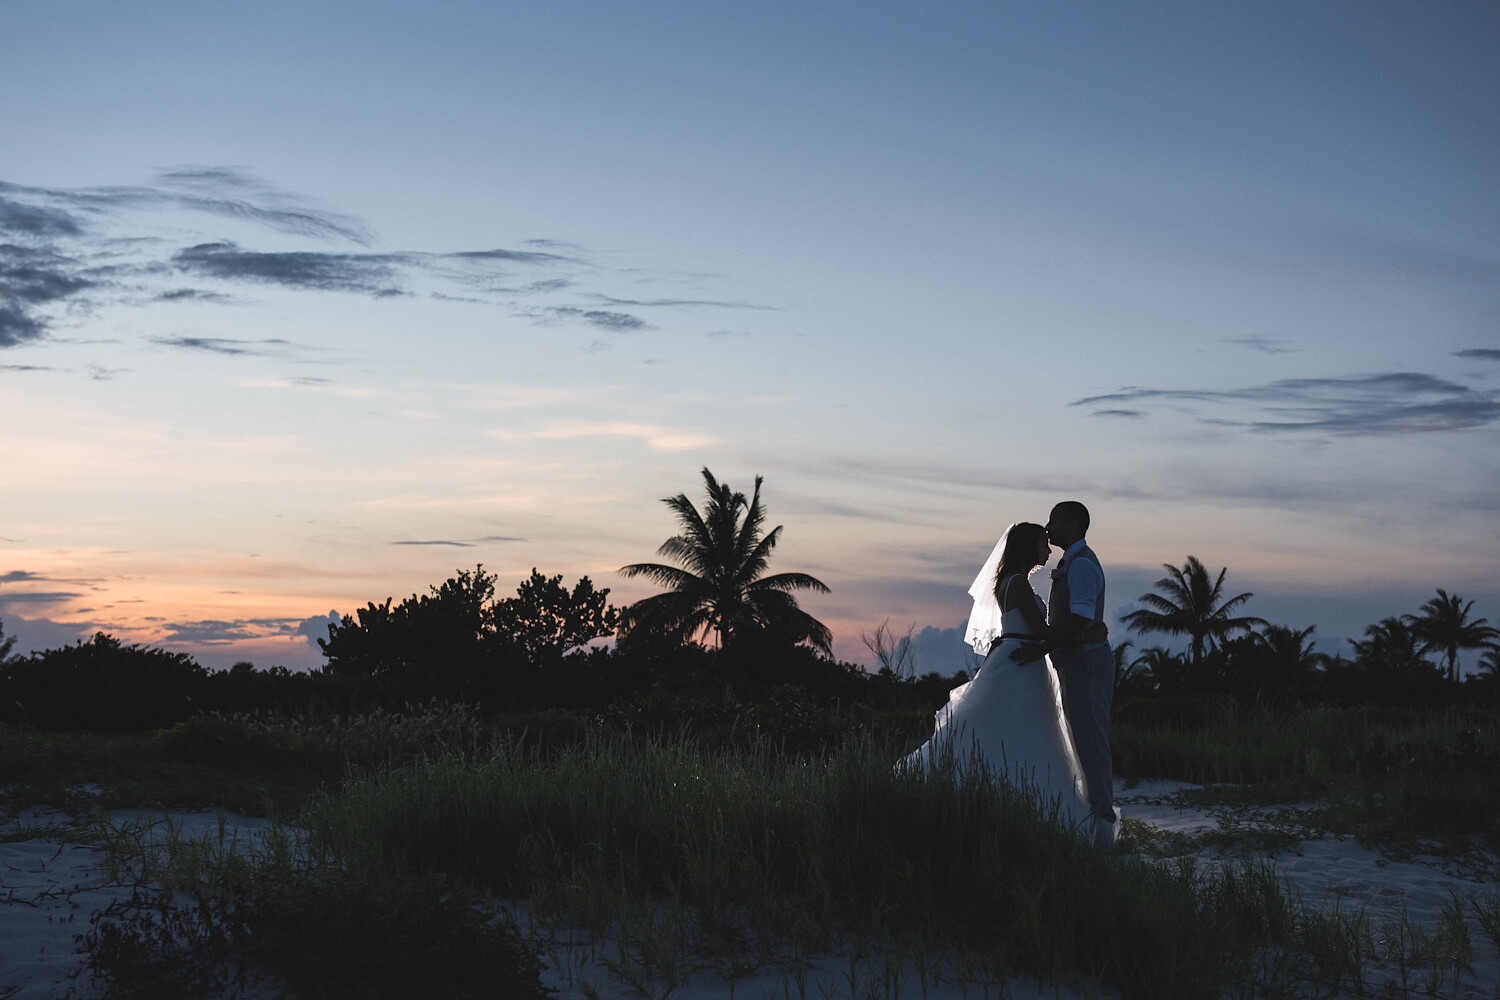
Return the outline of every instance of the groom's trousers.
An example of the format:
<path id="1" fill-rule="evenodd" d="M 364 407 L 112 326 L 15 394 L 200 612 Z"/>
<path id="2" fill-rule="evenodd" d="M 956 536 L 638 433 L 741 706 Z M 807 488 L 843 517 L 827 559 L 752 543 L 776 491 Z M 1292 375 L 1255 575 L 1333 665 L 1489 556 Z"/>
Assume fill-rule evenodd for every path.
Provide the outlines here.
<path id="1" fill-rule="evenodd" d="M 1057 664 L 1064 705 L 1081 767 L 1087 782 L 1091 812 L 1097 817 L 1114 820 L 1112 756 L 1108 736 L 1108 731 L 1115 681 L 1115 664 L 1108 642 L 1088 644 L 1053 656 Z"/>

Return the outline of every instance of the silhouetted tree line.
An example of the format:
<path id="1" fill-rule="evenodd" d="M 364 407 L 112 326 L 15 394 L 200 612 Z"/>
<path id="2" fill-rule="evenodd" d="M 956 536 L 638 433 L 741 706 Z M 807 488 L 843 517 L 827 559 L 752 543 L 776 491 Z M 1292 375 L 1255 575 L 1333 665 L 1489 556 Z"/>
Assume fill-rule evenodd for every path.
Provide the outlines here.
<path id="1" fill-rule="evenodd" d="M 205 712 L 352 713 L 380 707 L 396 710 L 435 699 L 469 703 L 489 717 L 551 709 L 660 727 L 753 718 L 772 736 L 779 719 L 836 706 L 847 712 L 906 713 L 917 732 L 965 675 L 917 674 L 910 667 L 868 671 L 772 631 L 747 632 L 732 646 L 715 648 L 679 635 L 638 632 L 611 646 L 590 644 L 614 633 L 620 614 L 586 576 L 571 587 L 534 571 L 513 596 L 495 599 L 495 577 L 477 566 L 402 602 L 371 603 L 328 629 L 325 667 L 308 673 L 241 663 L 222 671 L 207 670 L 185 654 L 123 643 L 106 634 L 26 656 L 9 656 L 13 640 L 0 636 L 0 721 L 45 729 L 115 733 L 152 731 Z M 1228 700 L 1272 706 L 1500 704 L 1500 652 L 1486 637 L 1487 623 L 1461 615 L 1458 632 L 1434 630 L 1426 611 L 1381 620 L 1350 644 L 1349 656 L 1314 652 L 1313 630 L 1265 624 L 1205 639 L 1200 656 L 1117 640 L 1118 704 L 1126 715 L 1190 721 L 1210 705 Z M 1482 668 L 1459 683 L 1447 669 L 1447 650 L 1454 635 L 1481 639 Z"/>
<path id="2" fill-rule="evenodd" d="M 879 711 L 931 710 L 960 679 L 931 674 L 923 678 L 899 678 L 890 671 L 872 674 L 773 632 L 745 635 L 733 647 L 716 649 L 679 637 L 640 631 L 613 646 L 589 644 L 615 633 L 619 612 L 586 576 L 569 589 L 558 576 L 531 575 L 512 597 L 494 598 L 495 577 L 480 566 L 399 602 L 371 603 L 329 627 L 329 637 L 320 641 L 327 663 L 311 673 L 240 662 L 228 670 L 210 671 L 183 653 L 124 643 L 103 632 L 68 646 L 0 660 L 0 721 L 45 729 L 111 733 L 148 732 L 206 712 L 349 714 L 379 707 L 394 710 L 435 700 L 469 703 L 490 718 L 556 708 L 592 717 L 612 712 L 624 720 L 670 726 L 699 721 L 684 713 L 726 713 L 729 721 L 746 706 L 798 699 L 813 705 L 864 705 Z M 0 650 L 8 648 L 0 622 Z"/>
<path id="3" fill-rule="evenodd" d="M 207 671 L 186 655 L 121 642 L 103 633 L 64 647 L 16 658 L 0 624 L 0 722 L 99 732 L 140 732 L 166 727 L 202 712 L 348 713 L 441 701 L 467 703 L 488 717 L 554 710 L 636 726 L 717 726 L 767 733 L 793 725 L 815 733 L 814 715 L 832 709 L 843 725 L 894 714 L 915 734 L 927 732 L 932 713 L 967 675 L 916 674 L 916 667 L 882 627 L 865 640 L 882 664 L 877 672 L 833 659 L 828 629 L 797 606 L 794 591 L 828 589 L 806 573 L 764 574 L 783 527 L 766 530 L 758 476 L 750 499 L 704 470 L 705 502 L 701 511 L 683 494 L 665 498 L 681 529 L 657 550 L 676 564 L 634 563 L 621 572 L 651 579 L 669 589 L 619 609 L 585 575 L 571 589 L 534 569 L 513 596 L 496 597 L 496 578 L 479 566 L 399 602 L 371 603 L 328 627 L 323 668 L 307 673 L 240 663 L 226 671 Z M 1182 653 L 1116 637 L 1117 703 L 1123 713 L 1187 721 L 1226 700 L 1259 705 L 1500 703 L 1500 632 L 1472 614 L 1472 604 L 1442 590 L 1413 614 L 1390 617 L 1368 627 L 1346 656 L 1314 652 L 1312 627 L 1296 630 L 1241 613 L 1252 594 L 1225 594 L 1226 568 L 1215 577 L 1191 554 L 1140 598 L 1143 607 L 1122 619 L 1129 632 L 1186 638 Z M 1459 681 L 1458 655 L 1464 649 L 1482 651 L 1479 673 Z"/>
<path id="4" fill-rule="evenodd" d="M 1362 638 L 1350 641 L 1350 655 L 1315 652 L 1312 626 L 1299 630 L 1236 613 L 1254 595 L 1246 593 L 1228 597 L 1223 589 L 1227 568 L 1212 579 L 1200 560 L 1190 555 L 1183 567 L 1165 566 L 1169 574 L 1155 584 L 1156 590 L 1139 598 L 1146 607 L 1125 616 L 1124 622 L 1132 632 L 1168 634 L 1189 639 L 1188 649 L 1177 653 L 1157 645 L 1132 656 L 1132 642 L 1116 643 L 1118 697 L 1141 700 L 1170 700 L 1180 704 L 1213 700 L 1279 706 L 1324 704 L 1345 705 L 1435 706 L 1461 703 L 1500 704 L 1500 631 L 1472 615 L 1473 604 L 1443 590 L 1413 613 L 1388 617 L 1367 627 Z M 1457 657 L 1464 649 L 1481 651 L 1480 669 L 1460 682 Z"/>
<path id="5" fill-rule="evenodd" d="M 586 576 L 571 588 L 534 570 L 512 596 L 496 598 L 494 577 L 479 566 L 399 602 L 372 603 L 329 626 L 323 669 L 305 673 L 239 663 L 227 671 L 207 671 L 185 655 L 123 644 L 104 633 L 77 644 L 0 662 L 0 721 L 108 732 L 147 731 L 205 712 L 351 713 L 378 707 L 396 710 L 433 700 L 463 702 L 490 716 L 560 709 L 635 725 L 678 726 L 716 720 L 728 727 L 769 728 L 794 717 L 806 722 L 812 707 L 859 705 L 880 711 L 914 710 L 925 717 L 961 678 L 902 678 L 888 670 L 873 675 L 830 656 L 828 629 L 797 606 L 794 591 L 827 591 L 820 581 L 801 573 L 764 574 L 782 526 L 766 530 L 759 476 L 749 499 L 703 469 L 706 499 L 701 511 L 683 494 L 665 499 L 681 529 L 658 549 L 677 564 L 633 564 L 621 572 L 662 583 L 668 590 L 617 610 Z"/>

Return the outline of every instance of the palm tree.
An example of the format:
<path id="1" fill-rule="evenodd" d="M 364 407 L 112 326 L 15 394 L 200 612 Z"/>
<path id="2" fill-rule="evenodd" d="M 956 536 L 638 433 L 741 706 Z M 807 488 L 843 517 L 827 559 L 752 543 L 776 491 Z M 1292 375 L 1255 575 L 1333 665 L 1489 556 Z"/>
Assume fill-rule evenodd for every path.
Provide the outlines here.
<path id="1" fill-rule="evenodd" d="M 1239 632 L 1248 632 L 1268 624 L 1265 620 L 1251 616 L 1234 617 L 1232 613 L 1254 595 L 1247 592 L 1225 600 L 1222 590 L 1227 568 L 1222 569 L 1216 581 L 1210 584 L 1206 569 L 1196 557 L 1189 555 L 1183 568 L 1163 564 L 1169 575 L 1153 584 L 1161 593 L 1146 593 L 1139 599 L 1149 607 L 1126 614 L 1121 620 L 1134 632 L 1190 635 L 1190 664 L 1196 668 L 1202 661 L 1206 648 L 1215 649 L 1222 640 Z"/>
<path id="2" fill-rule="evenodd" d="M 1133 645 L 1129 640 L 1124 640 L 1112 645 L 1112 652 L 1114 667 L 1114 688 L 1117 694 L 1122 686 L 1129 686 L 1137 680 L 1139 675 L 1129 655 Z"/>
<path id="3" fill-rule="evenodd" d="M 721 648 L 730 648 L 738 638 L 772 629 L 795 642 L 805 641 L 831 655 L 831 633 L 823 624 L 800 609 L 792 592 L 804 589 L 826 594 L 829 588 L 808 574 L 792 573 L 763 576 L 770 554 L 783 530 L 781 525 L 763 534 L 765 514 L 759 495 L 763 479 L 757 475 L 752 499 L 717 481 L 708 468 L 702 469 L 708 497 L 701 514 L 684 493 L 662 500 L 676 513 L 683 532 L 662 543 L 657 553 L 681 564 L 636 563 L 618 570 L 625 578 L 643 576 L 670 589 L 624 608 L 621 617 L 627 628 L 660 630 L 685 641 L 712 632 Z"/>
<path id="4" fill-rule="evenodd" d="M 1146 647 L 1131 661 L 1131 672 L 1147 689 L 1176 693 L 1184 687 L 1186 670 L 1180 655 L 1160 646 Z"/>
<path id="5" fill-rule="evenodd" d="M 1299 678 L 1307 676 L 1327 662 L 1327 655 L 1315 651 L 1312 636 L 1316 626 L 1298 630 L 1289 626 L 1267 625 L 1257 638 L 1260 645 L 1268 652 L 1280 675 L 1284 678 Z"/>
<path id="6" fill-rule="evenodd" d="M 1132 656 L 1133 643 L 1127 639 L 1111 645 L 1115 669 L 1115 693 L 1118 698 L 1122 693 L 1149 694 L 1155 686 L 1155 681 L 1151 674 L 1149 667 L 1150 658 L 1146 655 Z"/>
<path id="7" fill-rule="evenodd" d="M 1364 640 L 1348 640 L 1355 651 L 1356 662 L 1369 671 L 1378 673 L 1415 675 L 1436 673 L 1437 669 L 1422 656 L 1425 650 L 1419 637 L 1405 618 L 1389 616 L 1377 623 L 1366 627 Z"/>
<path id="8" fill-rule="evenodd" d="M 1226 678 L 1238 682 L 1241 692 L 1276 701 L 1287 701 L 1314 694 L 1312 685 L 1328 662 L 1326 655 L 1315 650 L 1313 636 L 1315 626 L 1298 629 L 1288 626 L 1271 624 L 1259 632 L 1226 644 L 1226 652 L 1232 649 L 1239 655 L 1229 657 L 1224 666 Z"/>
<path id="9" fill-rule="evenodd" d="M 1500 645 L 1491 643 L 1486 646 L 1478 664 L 1479 672 L 1483 675 L 1500 679 Z"/>
<path id="10" fill-rule="evenodd" d="M 1500 631 L 1488 625 L 1487 619 L 1470 620 L 1469 615 L 1474 601 L 1463 602 L 1457 595 L 1450 595 L 1438 587 L 1436 597 L 1423 604 L 1416 615 L 1406 615 L 1402 618 L 1410 625 L 1413 633 L 1422 643 L 1420 650 L 1441 652 L 1446 660 L 1448 678 L 1456 684 L 1458 680 L 1458 654 L 1460 649 L 1473 649 L 1482 648 L 1500 637 Z"/>

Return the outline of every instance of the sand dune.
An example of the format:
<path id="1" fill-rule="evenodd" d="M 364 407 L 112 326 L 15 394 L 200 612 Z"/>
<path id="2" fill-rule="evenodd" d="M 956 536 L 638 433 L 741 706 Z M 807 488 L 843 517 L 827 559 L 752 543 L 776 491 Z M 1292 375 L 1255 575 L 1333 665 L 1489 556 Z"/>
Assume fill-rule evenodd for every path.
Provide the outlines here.
<path id="1" fill-rule="evenodd" d="M 107 880 L 99 847 L 62 842 L 47 825 L 67 818 L 34 810 L 0 819 L 0 830 L 9 842 L 0 843 L 0 998 L 47 1000 L 68 996 L 89 1000 L 103 992 L 88 980 L 74 937 L 88 930 L 91 914 L 129 893 L 129 886 Z M 1400 986 L 1403 977 L 1382 931 L 1414 926 L 1430 930 L 1439 925 L 1445 906 L 1493 897 L 1499 863 L 1491 854 L 1458 860 L 1430 856 L 1396 858 L 1346 839 L 1311 833 L 1291 846 L 1267 855 L 1281 878 L 1307 902 L 1363 909 L 1375 931 L 1375 950 L 1365 972 L 1371 995 L 1385 995 L 1387 983 Z M 987 982 L 954 969 L 896 961 L 892 956 L 804 955 L 796 963 L 766 967 L 731 978 L 713 964 L 687 976 L 670 993 L 679 1000 L 729 1000 L 797 996 L 827 998 L 924 997 L 928 1000 L 990 998 L 1082 1000 L 1087 991 L 1025 981 Z M 549 927 L 544 940 L 545 980 L 560 1000 L 623 1000 L 641 995 L 636 986 L 617 975 L 619 944 L 574 931 Z M 1193 810 L 1176 805 L 1173 794 L 1189 785 L 1153 780 L 1116 793 L 1127 817 L 1169 837 L 1258 824 L 1255 810 Z M 246 842 L 266 827 L 265 819 L 207 812 L 153 814 L 140 809 L 111 812 L 113 823 L 172 824 L 184 838 L 218 837 L 221 827 Z M 1474 954 L 1456 989 L 1448 969 L 1438 995 L 1489 1000 L 1500 990 L 1500 955 L 1470 912 L 1469 925 Z M 1188 856 L 1201 866 L 1235 863 L 1254 855 L 1232 847 L 1224 849 L 1195 848 Z M 1418 969 L 1405 977 L 1412 996 L 1426 995 L 1428 970 Z M 514 908 L 523 927 L 529 926 L 524 906 Z"/>

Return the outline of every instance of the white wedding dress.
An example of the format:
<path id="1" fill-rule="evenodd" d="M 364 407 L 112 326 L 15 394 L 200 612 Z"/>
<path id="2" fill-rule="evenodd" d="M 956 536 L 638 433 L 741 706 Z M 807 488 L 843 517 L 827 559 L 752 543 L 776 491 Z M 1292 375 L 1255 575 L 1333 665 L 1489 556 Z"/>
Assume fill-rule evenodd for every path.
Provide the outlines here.
<path id="1" fill-rule="evenodd" d="M 1043 658 L 1027 663 L 1013 662 L 1009 653 L 1031 639 L 1015 637 L 1029 632 L 1020 608 L 1001 614 L 1000 643 L 991 650 L 972 680 L 952 690 L 948 702 L 936 712 L 933 736 L 899 763 L 898 769 L 930 772 L 950 765 L 959 777 L 976 767 L 983 767 L 994 780 L 1030 789 L 1040 797 L 1046 810 L 1056 806 L 1059 821 L 1066 827 L 1078 829 L 1091 820 L 1086 785 L 1063 710 L 1060 685 L 1052 668 Z"/>

